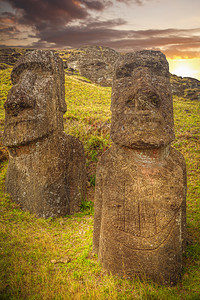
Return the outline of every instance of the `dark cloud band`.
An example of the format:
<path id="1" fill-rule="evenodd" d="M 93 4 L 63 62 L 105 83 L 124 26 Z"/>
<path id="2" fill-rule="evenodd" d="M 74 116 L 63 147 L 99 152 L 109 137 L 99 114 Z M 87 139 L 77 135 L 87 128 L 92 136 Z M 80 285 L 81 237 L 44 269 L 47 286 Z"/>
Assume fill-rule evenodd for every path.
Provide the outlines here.
<path id="1" fill-rule="evenodd" d="M 127 24 L 122 18 L 105 21 L 91 17 L 94 11 L 102 11 L 114 3 L 114 0 L 56 0 L 6 0 L 16 9 L 11 12 L 3 12 L 1 15 L 1 26 L 0 31 L 5 38 L 2 47 L 6 44 L 6 39 L 13 39 L 17 42 L 17 35 L 20 31 L 19 26 L 27 27 L 30 32 L 27 39 L 38 42 L 32 42 L 32 47 L 41 48 L 48 47 L 61 48 L 78 47 L 89 44 L 107 46 L 114 48 L 119 51 L 131 51 L 148 48 L 151 49 L 159 49 L 169 56 L 178 55 L 182 56 L 185 55 L 189 57 L 195 56 L 199 56 L 200 42 L 200 28 L 183 30 L 184 29 L 146 30 L 119 30 L 120 26 Z M 137 5 L 142 5 L 147 1 L 153 1 L 151 0 L 115 0 L 127 4 L 133 2 Z M 72 26 L 72 21 L 76 21 L 78 25 Z"/>

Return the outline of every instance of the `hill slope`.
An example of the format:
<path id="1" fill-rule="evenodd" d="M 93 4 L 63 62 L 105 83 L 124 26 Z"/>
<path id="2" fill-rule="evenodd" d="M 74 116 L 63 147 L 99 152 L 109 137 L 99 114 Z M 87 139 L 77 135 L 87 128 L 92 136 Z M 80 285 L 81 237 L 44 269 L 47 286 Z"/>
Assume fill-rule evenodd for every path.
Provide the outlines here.
<path id="1" fill-rule="evenodd" d="M 37 219 L 33 216 L 20 210 L 10 199 L 4 190 L 5 177 L 7 164 L 6 158 L 1 162 L 0 179 L 0 232 L 1 236 L 0 245 L 1 256 L 0 261 L 0 299 L 7 299 L 123 299 L 198 299 L 200 295 L 199 290 L 200 268 L 200 194 L 199 169 L 200 155 L 199 142 L 200 122 L 199 113 L 200 103 L 196 101 L 185 100 L 174 96 L 174 109 L 176 136 L 174 145 L 186 157 L 188 177 L 187 212 L 188 232 L 188 245 L 184 260 L 183 280 L 176 287 L 162 287 L 145 280 L 141 281 L 136 278 L 132 281 L 125 278 L 119 279 L 110 275 L 106 275 L 97 261 L 97 257 L 92 254 L 93 207 L 90 201 L 82 203 L 82 212 L 74 216 L 67 216 L 63 218 L 45 220 Z M 110 117 L 110 104 L 111 88 L 93 84 L 83 77 L 66 75 L 65 87 L 68 110 L 64 116 L 66 132 L 72 134 L 81 139 L 84 144 L 87 157 L 88 183 L 88 198 L 94 201 L 95 169 L 98 158 L 110 145 L 109 135 Z M 4 119 L 3 104 L 10 86 L 9 75 L 12 69 L 5 69 L 0 72 L 2 86 L 0 108 L 0 118 L 1 130 L 3 130 Z"/>
<path id="2" fill-rule="evenodd" d="M 54 51 L 63 59 L 64 63 L 65 72 L 69 75 L 78 74 L 87 78 L 93 82 L 98 84 L 102 86 L 112 86 L 112 80 L 114 69 L 115 62 L 119 58 L 120 54 L 111 48 L 98 46 L 88 46 L 77 49 Z M 172 93 L 177 96 L 192 100 L 200 100 L 200 81 L 196 79 L 187 77 L 184 78 L 171 74 L 171 79 Z M 4 48 L 0 50 L 0 69 L 5 69 L 8 67 L 12 67 L 20 56 L 24 54 L 27 51 L 31 51 L 31 49 L 15 48 Z"/>

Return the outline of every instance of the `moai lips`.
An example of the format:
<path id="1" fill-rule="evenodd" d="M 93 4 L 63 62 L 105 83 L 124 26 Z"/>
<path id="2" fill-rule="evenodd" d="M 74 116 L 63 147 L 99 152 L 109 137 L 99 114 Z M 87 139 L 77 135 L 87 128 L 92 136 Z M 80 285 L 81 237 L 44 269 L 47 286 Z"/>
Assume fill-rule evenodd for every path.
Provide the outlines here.
<path id="1" fill-rule="evenodd" d="M 103 267 L 109 272 L 130 278 L 136 275 L 145 276 L 160 283 L 173 284 L 179 280 L 182 267 L 182 253 L 185 247 L 186 229 L 186 169 L 184 159 L 180 153 L 171 147 L 170 143 L 174 137 L 172 100 L 169 87 L 169 74 L 167 62 L 163 54 L 151 51 L 140 51 L 135 53 L 127 54 L 119 60 L 116 69 L 116 73 L 113 83 L 113 88 L 111 109 L 112 113 L 111 136 L 113 143 L 112 147 L 102 156 L 97 168 L 95 199 L 94 234 L 93 236 L 94 248 Z"/>
<path id="2" fill-rule="evenodd" d="M 9 153 L 9 162 L 6 180 L 6 189 L 11 195 L 12 199 L 18 203 L 23 209 L 36 214 L 36 216 L 45 218 L 62 216 L 79 211 L 81 203 L 85 196 L 86 184 L 85 158 L 83 146 L 79 140 L 74 137 L 65 134 L 63 130 L 63 115 L 66 111 L 66 107 L 64 93 L 64 73 L 62 60 L 51 51 L 44 51 L 39 50 L 29 52 L 18 61 L 14 67 L 11 75 L 13 86 L 9 92 L 7 100 L 4 105 L 5 109 L 5 119 L 4 144 L 8 147 Z"/>

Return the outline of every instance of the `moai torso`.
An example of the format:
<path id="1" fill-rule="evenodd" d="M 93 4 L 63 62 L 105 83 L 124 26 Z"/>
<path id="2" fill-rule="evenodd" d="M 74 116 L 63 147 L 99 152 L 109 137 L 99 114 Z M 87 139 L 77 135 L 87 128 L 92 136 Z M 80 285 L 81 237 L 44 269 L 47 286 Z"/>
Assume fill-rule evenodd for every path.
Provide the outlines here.
<path id="1" fill-rule="evenodd" d="M 167 127 L 166 120 L 162 120 L 162 111 L 157 112 L 151 108 L 150 112 L 134 108 L 138 107 L 137 98 L 132 93 L 132 99 L 135 98 L 135 104 L 131 111 L 118 104 L 116 110 L 121 110 L 124 120 L 119 117 L 117 127 L 114 126 L 117 118 L 112 122 L 111 133 L 114 144 L 102 157 L 98 165 L 97 172 L 95 199 L 94 242 L 94 250 L 98 254 L 100 262 L 107 271 L 130 278 L 136 275 L 144 275 L 156 281 L 164 283 L 175 283 L 179 279 L 182 266 L 182 252 L 185 244 L 186 216 L 185 207 L 186 185 L 186 176 L 185 163 L 181 154 L 169 146 L 169 142 L 173 137 L 173 122 Z M 155 57 L 147 51 L 137 53 L 137 59 L 140 54 L 143 58 L 155 61 Z M 117 104 L 116 92 L 117 81 L 114 85 L 113 98 L 111 107 L 114 111 Z M 127 62 L 125 57 L 123 62 L 120 62 L 122 66 L 118 67 L 116 73 L 127 68 Z M 148 120 L 149 124 L 143 124 L 143 120 L 139 120 L 139 115 Z M 171 137 L 159 132 L 166 132 L 166 127 Z M 159 119 L 159 125 L 165 124 L 161 129 L 156 125 Z M 133 53 L 132 61 L 133 65 L 136 59 Z M 138 101 L 142 101 L 141 94 Z M 158 101 L 162 102 L 162 96 Z M 146 106 L 150 105 L 147 100 Z M 115 119 L 116 111 L 113 113 Z M 157 88 L 156 93 L 160 94 Z M 121 139 L 119 134 L 121 129 Z M 152 147 L 154 142 L 156 146 Z M 151 123 L 152 127 L 148 127 Z"/>
<path id="2" fill-rule="evenodd" d="M 36 214 L 36 216 L 44 218 L 62 216 L 79 211 L 81 203 L 85 196 L 85 187 L 86 179 L 84 150 L 82 144 L 74 137 L 67 135 L 63 132 L 63 114 L 66 110 L 66 106 L 64 98 L 64 75 L 62 61 L 50 51 L 34 51 L 25 55 L 15 66 L 11 75 L 14 86 L 10 91 L 5 106 L 6 114 L 4 136 L 4 144 L 8 147 L 9 153 L 9 162 L 6 180 L 6 187 L 13 200 L 17 202 L 23 209 Z"/>

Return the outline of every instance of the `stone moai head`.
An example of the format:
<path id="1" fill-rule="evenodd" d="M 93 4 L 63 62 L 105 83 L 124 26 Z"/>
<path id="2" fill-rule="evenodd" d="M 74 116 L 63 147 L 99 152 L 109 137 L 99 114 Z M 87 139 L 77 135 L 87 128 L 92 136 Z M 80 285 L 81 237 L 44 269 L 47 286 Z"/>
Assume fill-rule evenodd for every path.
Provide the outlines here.
<path id="1" fill-rule="evenodd" d="M 164 55 L 159 51 L 144 50 L 126 54 L 117 61 L 115 75 L 113 83 L 111 109 L 112 113 L 111 134 L 111 138 L 115 144 L 132 148 L 157 148 L 169 144 L 174 138 L 173 106 L 171 92 L 168 63 Z"/>
<path id="2" fill-rule="evenodd" d="M 64 95 L 64 73 L 62 60 L 55 54 L 51 51 L 34 50 L 26 53 L 16 64 L 13 69 L 11 76 L 13 86 L 9 92 L 7 100 L 4 105 L 5 113 L 4 144 L 9 147 L 14 147 L 23 145 L 42 138 L 57 130 L 63 130 L 63 115 L 66 111 L 66 107 Z"/>

